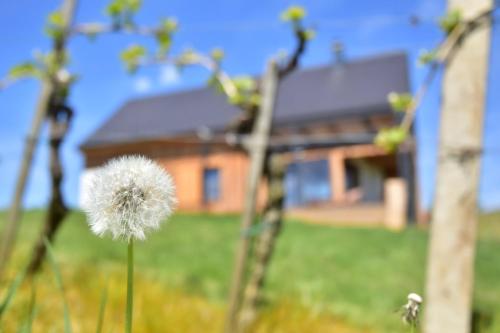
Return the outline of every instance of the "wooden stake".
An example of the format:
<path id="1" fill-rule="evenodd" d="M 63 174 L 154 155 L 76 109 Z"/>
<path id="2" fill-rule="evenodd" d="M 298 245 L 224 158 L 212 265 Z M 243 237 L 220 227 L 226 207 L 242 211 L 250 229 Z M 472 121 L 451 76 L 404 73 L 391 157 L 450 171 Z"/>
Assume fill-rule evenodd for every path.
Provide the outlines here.
<path id="1" fill-rule="evenodd" d="M 286 166 L 283 156 L 278 153 L 273 153 L 268 159 L 268 182 L 269 196 L 267 206 L 263 214 L 263 220 L 261 224 L 261 232 L 256 242 L 255 249 L 255 258 L 244 294 L 237 328 L 236 332 L 247 332 L 249 328 L 255 320 L 257 314 L 257 310 L 268 269 L 278 236 L 281 229 L 283 217 L 283 208 L 285 191 L 284 186 L 284 181 Z"/>
<path id="2" fill-rule="evenodd" d="M 0 247 L 0 280 L 11 256 L 17 236 L 20 222 L 22 206 L 22 201 L 30 169 L 32 164 L 33 156 L 43 123 L 48 113 L 50 101 L 55 91 L 55 87 L 51 82 L 43 81 L 42 86 L 30 131 L 25 145 L 19 173 L 16 185 L 12 203 L 8 216 L 7 222 L 3 232 Z M 69 28 L 72 24 L 74 16 L 77 0 L 65 0 L 62 7 L 62 13 L 65 32 L 60 40 L 54 44 L 54 51 L 57 57 L 62 57 Z"/>
<path id="3" fill-rule="evenodd" d="M 247 265 L 251 242 L 248 234 L 253 222 L 255 215 L 255 210 L 258 187 L 262 176 L 265 159 L 271 128 L 273 111 L 275 106 L 278 82 L 278 68 L 275 62 L 271 61 L 268 66 L 262 82 L 263 86 L 262 93 L 262 105 L 258 114 L 252 136 L 250 148 L 250 168 L 247 186 L 244 210 L 241 222 L 241 237 L 236 252 L 234 269 L 228 303 L 229 305 L 224 328 L 225 333 L 234 333 L 237 323 L 237 316 L 241 301 L 242 289 L 244 285 Z"/>
<path id="4" fill-rule="evenodd" d="M 476 234 L 478 189 L 483 129 L 483 121 L 490 41 L 490 24 L 488 23 L 466 34 L 446 66 L 442 90 L 443 94 L 436 192 L 433 219 L 431 229 L 425 304 L 424 332 L 429 333 L 469 333 L 470 328 L 474 273 L 474 265 Z M 449 9 L 460 9 L 465 19 L 470 19 L 493 5 L 492 0 L 448 0 Z"/>

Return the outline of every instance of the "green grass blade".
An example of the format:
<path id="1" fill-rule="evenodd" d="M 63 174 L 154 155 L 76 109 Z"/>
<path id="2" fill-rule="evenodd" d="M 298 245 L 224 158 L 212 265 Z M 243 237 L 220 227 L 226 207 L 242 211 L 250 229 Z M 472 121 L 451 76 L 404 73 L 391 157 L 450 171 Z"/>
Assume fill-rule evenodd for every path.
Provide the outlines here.
<path id="1" fill-rule="evenodd" d="M 101 333 L 104 320 L 105 309 L 106 307 L 108 294 L 108 290 L 109 282 L 107 281 L 102 293 L 98 318 L 97 324 L 96 333 Z"/>
<path id="2" fill-rule="evenodd" d="M 26 277 L 27 271 L 26 269 L 25 269 L 18 273 L 16 277 L 10 285 L 7 291 L 6 295 L 4 299 L 0 305 L 0 320 L 2 319 L 3 315 L 6 311 L 13 299 L 17 291 L 17 290 L 24 279 Z"/>
<path id="3" fill-rule="evenodd" d="M 55 256 L 51 245 L 47 238 L 45 238 L 44 241 L 47 250 L 47 254 L 52 270 L 54 274 L 57 286 L 61 293 L 63 301 L 64 309 L 64 333 L 72 333 L 70 316 L 69 307 L 65 296 L 65 292 L 61 273 L 58 265 L 55 259 Z"/>
<path id="4" fill-rule="evenodd" d="M 36 283 L 37 282 L 33 281 L 29 306 L 28 311 L 28 317 L 25 322 L 21 327 L 18 332 L 21 333 L 30 333 L 32 332 L 32 328 L 35 316 L 36 316 Z"/>

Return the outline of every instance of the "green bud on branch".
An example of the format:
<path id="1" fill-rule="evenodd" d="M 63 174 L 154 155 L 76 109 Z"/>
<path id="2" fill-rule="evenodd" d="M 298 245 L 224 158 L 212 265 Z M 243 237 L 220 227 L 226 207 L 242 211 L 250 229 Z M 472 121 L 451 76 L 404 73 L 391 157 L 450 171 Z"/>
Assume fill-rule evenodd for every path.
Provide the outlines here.
<path id="1" fill-rule="evenodd" d="M 210 55 L 213 60 L 217 63 L 220 63 L 224 57 L 224 51 L 220 48 L 215 48 L 211 51 Z"/>
<path id="2" fill-rule="evenodd" d="M 261 103 L 262 99 L 260 94 L 259 93 L 255 93 L 251 95 L 249 99 L 249 102 L 253 105 L 259 106 Z"/>
<path id="3" fill-rule="evenodd" d="M 243 105 L 245 104 L 246 100 L 245 96 L 241 94 L 238 91 L 238 93 L 228 96 L 228 102 L 231 104 L 236 106 Z"/>
<path id="4" fill-rule="evenodd" d="M 234 77 L 231 81 L 236 89 L 236 93 L 228 96 L 229 103 L 234 105 L 241 106 L 257 106 L 260 104 L 261 100 L 260 94 L 256 91 L 257 89 L 257 83 L 252 77 L 248 76 L 240 76 Z"/>
<path id="5" fill-rule="evenodd" d="M 41 68 L 41 73 L 48 78 L 53 78 L 59 70 L 66 66 L 69 61 L 69 57 L 67 52 L 57 53 L 53 52 L 49 52 L 45 54 L 41 54 L 37 55 L 37 60 L 39 64 L 38 67 Z"/>
<path id="6" fill-rule="evenodd" d="M 375 138 L 374 143 L 381 148 L 388 152 L 392 152 L 396 151 L 399 146 L 405 141 L 408 135 L 407 131 L 400 127 L 394 127 L 390 128 L 382 129 Z"/>
<path id="7" fill-rule="evenodd" d="M 391 106 L 392 109 L 397 112 L 404 112 L 411 108 L 412 106 L 414 101 L 412 95 L 408 93 L 404 93 L 400 94 L 393 92 L 392 92 L 388 94 L 388 101 Z"/>
<path id="8" fill-rule="evenodd" d="M 429 64 L 437 60 L 437 51 L 435 50 L 430 50 L 432 51 L 426 50 L 422 50 L 419 55 L 418 60 L 418 65 L 422 65 L 421 66 Z"/>
<path id="9" fill-rule="evenodd" d="M 462 22 L 463 17 L 461 12 L 459 9 L 455 9 L 450 11 L 445 15 L 439 19 L 439 25 L 444 32 L 448 35 Z"/>
<path id="10" fill-rule="evenodd" d="M 252 91 L 256 89 L 256 83 L 254 79 L 252 77 L 248 76 L 237 76 L 239 77 L 234 77 L 232 80 L 238 91 L 244 92 L 248 92 Z"/>
<path id="11" fill-rule="evenodd" d="M 197 55 L 195 51 L 191 49 L 187 49 L 177 58 L 176 63 L 177 66 L 183 66 L 196 63 L 198 59 Z"/>
<path id="12" fill-rule="evenodd" d="M 39 77 L 41 73 L 40 70 L 34 63 L 30 62 L 25 62 L 20 64 L 19 64 L 11 68 L 8 75 L 12 78 L 15 79 L 19 79 L 29 77 Z"/>
<path id="13" fill-rule="evenodd" d="M 209 78 L 207 82 L 207 85 L 215 89 L 217 93 L 224 93 L 224 89 L 220 81 L 217 76 L 218 75 L 212 74 Z"/>
<path id="14" fill-rule="evenodd" d="M 133 25 L 132 18 L 135 13 L 139 10 L 142 4 L 142 0 L 114 0 L 109 3 L 105 10 L 108 15 L 112 18 L 114 25 L 118 26 L 127 25 Z"/>
<path id="15" fill-rule="evenodd" d="M 170 17 L 162 20 L 161 23 L 160 28 L 166 32 L 171 33 L 172 33 L 178 30 L 178 22 L 176 18 Z"/>
<path id="16" fill-rule="evenodd" d="M 306 13 L 305 9 L 303 7 L 295 5 L 289 6 L 286 10 L 281 13 L 281 20 L 285 21 L 286 22 L 297 22 L 301 20 L 305 17 Z"/>
<path id="17" fill-rule="evenodd" d="M 59 11 L 55 11 L 51 13 L 50 13 L 47 19 L 47 22 L 45 27 L 45 31 L 48 36 L 56 40 L 62 38 L 64 33 L 64 26 L 65 24 L 63 16 L 61 12 Z"/>
<path id="18" fill-rule="evenodd" d="M 159 56 L 162 57 L 166 55 L 171 48 L 172 40 L 172 34 L 176 31 L 178 24 L 176 19 L 172 18 L 166 18 L 168 19 L 163 19 L 158 30 L 156 32 L 156 36 L 155 36 L 159 46 Z"/>
<path id="19" fill-rule="evenodd" d="M 106 13 L 111 16 L 115 17 L 119 16 L 128 12 L 131 13 L 136 13 L 140 8 L 142 4 L 142 0 L 113 0 L 106 8 Z"/>
<path id="20" fill-rule="evenodd" d="M 143 46 L 137 45 L 132 45 L 123 51 L 120 55 L 121 60 L 124 62 L 127 69 L 130 73 L 134 73 L 137 69 L 141 60 L 146 54 L 146 50 Z"/>
<path id="21" fill-rule="evenodd" d="M 307 41 L 314 39 L 316 36 L 316 31 L 312 29 L 307 29 L 302 32 L 303 36 L 303 38 Z"/>

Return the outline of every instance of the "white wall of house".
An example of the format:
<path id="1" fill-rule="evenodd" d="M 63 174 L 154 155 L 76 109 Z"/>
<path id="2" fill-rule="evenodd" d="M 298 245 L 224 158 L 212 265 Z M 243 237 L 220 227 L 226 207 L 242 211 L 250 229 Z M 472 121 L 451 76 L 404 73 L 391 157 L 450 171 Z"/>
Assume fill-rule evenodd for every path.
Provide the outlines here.
<path id="1" fill-rule="evenodd" d="M 80 176 L 79 187 L 79 197 L 78 204 L 80 208 L 84 207 L 85 203 L 88 199 L 89 192 L 88 190 L 94 176 L 99 169 L 100 168 L 97 167 L 93 168 L 88 168 L 83 171 Z"/>

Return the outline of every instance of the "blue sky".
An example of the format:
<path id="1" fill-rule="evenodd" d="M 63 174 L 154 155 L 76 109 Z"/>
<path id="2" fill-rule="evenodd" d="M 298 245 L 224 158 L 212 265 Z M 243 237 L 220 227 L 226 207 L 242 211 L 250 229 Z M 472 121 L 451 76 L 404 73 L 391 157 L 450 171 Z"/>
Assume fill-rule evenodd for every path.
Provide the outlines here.
<path id="1" fill-rule="evenodd" d="M 290 4 L 302 4 L 309 10 L 308 22 L 317 29 L 317 37 L 310 45 L 302 63 L 304 67 L 331 62 L 331 45 L 334 40 L 341 40 L 345 45 L 347 58 L 355 58 L 397 50 L 406 50 L 410 57 L 410 70 L 413 89 L 417 87 L 425 71 L 414 64 L 420 49 L 434 47 L 442 36 L 434 21 L 445 10 L 445 2 L 437 0 L 365 0 L 359 1 L 337 0 L 295 1 L 275 0 L 212 0 L 179 0 L 159 1 L 145 0 L 143 8 L 137 18 L 138 23 L 153 24 L 163 17 L 174 16 L 179 20 L 181 27 L 175 38 L 174 52 L 190 46 L 205 52 L 219 45 L 226 51 L 225 68 L 231 74 L 260 73 L 266 59 L 283 49 L 289 49 L 293 46 L 289 31 L 277 18 L 279 13 Z M 84 162 L 77 146 L 129 98 L 183 89 L 204 84 L 207 76 L 201 69 L 188 69 L 180 74 L 168 67 L 148 68 L 133 76 L 127 75 L 118 59 L 118 52 L 134 42 L 142 42 L 146 45 L 152 45 L 147 38 L 114 35 L 98 37 L 94 42 L 77 36 L 70 42 L 71 70 L 81 76 L 74 88 L 70 101 L 76 112 L 72 128 L 63 150 L 63 162 L 66 172 L 63 190 L 70 205 L 77 205 L 79 176 Z M 0 208 L 10 204 L 24 139 L 28 129 L 39 90 L 39 83 L 33 80 L 18 82 L 0 93 Z M 17 0 L 0 2 L 0 76 L 5 75 L 11 66 L 30 58 L 35 50 L 46 50 L 51 46 L 43 31 L 45 16 L 59 5 L 60 1 Z M 500 37 L 497 25 L 493 30 L 488 98 L 485 125 L 485 150 L 481 182 L 480 205 L 487 210 L 500 208 L 500 97 L 492 92 L 500 90 Z M 418 167 L 423 204 L 428 207 L 432 201 L 434 182 L 439 111 L 439 84 L 435 83 L 419 111 L 417 119 L 417 136 L 419 147 Z M 27 207 L 40 207 L 48 200 L 48 164 L 46 130 L 36 152 L 34 168 L 31 173 L 24 202 Z M 81 2 L 78 9 L 77 22 L 106 21 L 103 11 L 105 1 L 87 0 Z M 410 25 L 407 20 L 412 13 L 423 17 L 423 23 L 416 27 Z"/>

